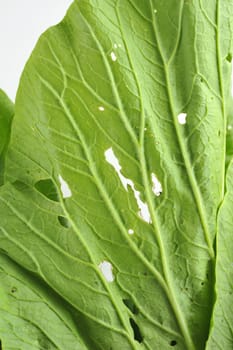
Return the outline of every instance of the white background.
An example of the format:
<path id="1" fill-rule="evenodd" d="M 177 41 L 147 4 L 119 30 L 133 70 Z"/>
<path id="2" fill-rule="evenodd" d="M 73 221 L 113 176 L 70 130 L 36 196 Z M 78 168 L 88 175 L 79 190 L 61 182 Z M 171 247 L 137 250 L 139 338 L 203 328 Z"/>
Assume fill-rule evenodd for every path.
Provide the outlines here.
<path id="1" fill-rule="evenodd" d="M 12 100 L 14 100 L 18 85 L 20 76 L 24 66 L 32 51 L 40 35 L 49 27 L 59 22 L 64 16 L 72 0 L 0 0 L 0 88 L 6 92 Z"/>

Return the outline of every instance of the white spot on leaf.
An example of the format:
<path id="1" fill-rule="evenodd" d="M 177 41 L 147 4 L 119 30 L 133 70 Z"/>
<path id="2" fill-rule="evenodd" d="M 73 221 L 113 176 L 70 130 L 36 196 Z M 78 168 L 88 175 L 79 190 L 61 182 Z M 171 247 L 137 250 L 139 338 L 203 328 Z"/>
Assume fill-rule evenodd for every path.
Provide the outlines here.
<path id="1" fill-rule="evenodd" d="M 61 193 L 62 191 L 63 198 L 68 198 L 72 196 L 72 193 L 70 189 L 68 184 L 67 183 L 62 177 L 60 174 L 58 177 L 60 183 Z"/>
<path id="2" fill-rule="evenodd" d="M 138 214 L 142 219 L 143 220 L 148 223 L 151 223 L 151 218 L 149 210 L 148 205 L 141 200 L 140 196 L 140 192 L 135 189 L 135 185 L 132 180 L 125 177 L 121 172 L 122 167 L 121 166 L 119 162 L 119 161 L 114 153 L 112 148 L 110 148 L 105 151 L 105 158 L 108 163 L 111 164 L 116 171 L 122 184 L 126 191 L 128 191 L 128 186 L 131 188 L 134 194 L 135 199 L 137 203 L 139 210 Z"/>
<path id="3" fill-rule="evenodd" d="M 113 268 L 111 263 L 107 261 L 104 261 L 100 263 L 99 266 L 98 266 L 100 270 L 105 278 L 107 282 L 112 282 L 114 281 Z"/>
<path id="4" fill-rule="evenodd" d="M 106 109 L 102 106 L 100 106 L 98 107 L 99 111 L 104 111 Z"/>
<path id="5" fill-rule="evenodd" d="M 231 129 L 232 131 L 232 125 L 228 125 L 227 129 L 230 131 Z"/>
<path id="6" fill-rule="evenodd" d="M 134 230 L 133 229 L 129 229 L 128 232 L 130 235 L 134 234 Z"/>
<path id="7" fill-rule="evenodd" d="M 110 55 L 113 62 L 114 60 L 114 63 L 117 59 L 117 58 L 116 54 L 112 51 Z"/>
<path id="8" fill-rule="evenodd" d="M 178 122 L 183 125 L 186 124 L 187 113 L 180 113 L 177 118 L 178 118 Z"/>
<path id="9" fill-rule="evenodd" d="M 161 196 L 160 195 L 162 192 L 162 186 L 161 184 L 154 173 L 151 174 L 152 186 L 153 184 L 152 189 L 153 193 L 157 196 Z"/>
<path id="10" fill-rule="evenodd" d="M 121 48 L 122 47 L 121 44 L 114 43 L 113 45 L 114 49 Z"/>
<path id="11" fill-rule="evenodd" d="M 154 13 L 157 13 L 157 9 L 154 9 Z"/>

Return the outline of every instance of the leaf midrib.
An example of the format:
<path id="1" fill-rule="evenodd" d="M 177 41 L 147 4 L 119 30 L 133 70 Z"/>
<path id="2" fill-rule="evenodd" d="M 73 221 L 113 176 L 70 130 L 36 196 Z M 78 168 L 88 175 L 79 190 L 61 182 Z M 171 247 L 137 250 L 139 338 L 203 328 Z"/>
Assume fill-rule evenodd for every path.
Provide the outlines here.
<path id="1" fill-rule="evenodd" d="M 118 93 L 116 86 L 115 80 L 101 44 L 95 34 L 87 20 L 80 10 L 80 13 L 88 28 L 100 51 L 111 82 L 115 97 L 122 116 L 124 122 L 127 130 L 132 140 L 139 155 L 139 159 L 143 168 L 143 179 L 150 210 L 153 218 L 153 222 L 161 252 L 161 256 L 163 260 L 164 269 L 166 282 L 161 277 L 160 273 L 153 267 L 141 253 L 136 250 L 136 252 L 140 257 L 143 262 L 147 265 L 156 278 L 160 283 L 163 288 L 172 307 L 174 311 L 176 318 L 181 329 L 187 344 L 191 350 L 195 348 L 189 334 L 187 326 L 186 321 L 183 316 L 180 308 L 173 293 L 171 286 L 168 264 L 166 260 L 166 256 L 159 228 L 157 225 L 157 221 L 155 217 L 152 196 L 148 179 L 146 168 L 146 164 L 144 154 L 141 150 L 142 145 L 139 144 L 138 141 L 128 120 L 122 104 L 121 99 Z M 113 204 L 109 202 L 111 211 L 123 233 L 125 232 L 125 228 L 117 214 L 117 212 Z M 103 187 L 104 192 L 100 191 L 104 196 L 107 203 L 109 200 Z M 96 170 L 96 175 L 93 174 L 95 178 L 99 181 L 100 178 Z M 126 235 L 127 240 L 132 244 Z M 145 124 L 142 122 L 142 126 Z"/>
<path id="2" fill-rule="evenodd" d="M 165 251 L 159 230 L 156 223 L 156 215 L 155 217 L 152 195 L 148 178 L 145 159 L 144 152 L 140 151 L 139 154 L 139 159 L 143 169 L 143 180 L 145 187 L 146 194 L 148 202 L 153 219 L 154 226 L 159 237 L 160 243 L 161 256 L 165 259 L 164 267 L 166 272 L 166 281 L 169 286 L 168 289 L 163 279 L 156 269 L 149 263 L 145 257 L 141 254 L 140 258 L 147 266 L 153 273 L 160 282 L 166 292 L 167 296 L 171 299 L 169 295 L 171 292 L 172 296 L 173 294 L 170 281 L 170 276 L 168 279 L 168 264 L 166 260 L 166 256 Z M 103 185 L 99 176 L 98 171 L 94 166 L 94 162 L 88 150 L 85 139 L 78 129 L 73 119 L 73 117 L 65 103 L 62 97 L 58 95 L 53 89 L 53 91 L 60 102 L 74 129 L 78 133 L 79 137 L 82 141 L 86 156 L 88 160 L 90 165 L 90 169 L 97 181 L 97 185 L 101 193 L 108 205 L 118 226 L 124 234 L 127 239 L 131 244 L 132 249 L 139 255 L 140 255 L 138 251 L 132 244 L 131 240 L 128 240 L 128 234 L 125 235 L 125 228 L 119 217 L 116 209 L 111 201 L 109 201 L 106 190 Z M 108 73 L 110 74 L 112 86 L 121 113 L 120 114 L 124 121 L 127 130 L 138 152 L 139 144 L 136 136 L 128 120 L 121 102 L 114 79 L 103 49 L 97 39 L 92 29 L 86 19 L 84 19 L 92 35 L 96 41 L 105 62 Z M 48 85 L 48 82 L 44 81 L 43 83 L 51 90 L 51 86 Z M 178 322 L 182 324 L 184 321 L 183 316 L 182 319 Z M 168 72 L 166 76 L 168 83 L 169 81 Z M 174 310 L 174 299 L 171 303 Z M 174 312 L 176 313 L 180 314 L 180 310 Z M 187 343 L 191 344 L 189 339 Z M 177 132 L 178 139 L 180 136 Z M 180 151 L 184 151 L 182 147 Z M 143 119 L 145 122 L 145 115 Z M 144 112 L 143 108 L 142 110 L 143 114 Z M 173 112 L 173 118 L 174 116 L 174 110 Z M 186 342 L 187 340 L 187 334 L 186 336 Z M 85 17 L 82 15 L 83 19 Z M 170 98 L 170 103 L 172 101 Z M 180 318 L 178 315 L 178 319 Z"/>
<path id="3" fill-rule="evenodd" d="M 17 209 L 10 205 L 11 204 L 2 197 L 0 199 L 28 228 L 43 240 L 47 241 L 51 245 L 62 254 L 67 255 L 72 259 L 79 262 L 84 263 L 91 268 L 94 269 L 104 286 L 114 306 L 117 306 L 115 303 L 114 298 L 108 286 L 99 269 L 96 267 L 97 265 L 94 260 L 90 251 L 82 237 L 76 225 L 70 216 L 68 211 L 64 205 L 63 200 L 60 195 L 61 205 L 67 217 L 70 221 L 75 233 L 76 233 L 84 245 L 91 261 L 91 263 L 84 262 L 81 260 L 69 254 L 56 245 L 50 240 L 40 234 L 36 227 L 35 227 L 25 218 L 21 214 Z M 34 263 L 37 268 L 38 273 L 47 284 L 57 293 L 62 297 L 71 305 L 82 313 L 84 313 L 83 310 L 79 309 L 77 305 L 73 303 L 70 299 L 65 296 L 51 284 L 49 282 L 43 274 L 37 261 L 31 253 L 22 245 L 18 241 L 13 239 L 7 232 L 4 228 L 0 227 L 4 235 L 17 246 L 27 254 L 28 254 Z M 99 320 L 94 316 L 86 312 L 85 311 L 85 315 L 94 321 L 106 328 L 108 328 L 117 333 L 124 335 L 128 339 L 135 350 L 137 349 L 134 342 L 132 344 L 132 340 L 128 333 L 127 327 L 126 326 L 125 331 L 115 328 Z M 119 313 L 118 307 L 116 307 L 116 311 L 118 310 Z"/>
<path id="4" fill-rule="evenodd" d="M 159 40 L 156 33 L 157 30 L 156 25 L 154 18 L 151 0 L 150 0 L 152 17 L 153 18 L 153 22 L 154 36 L 157 43 L 162 62 L 163 62 L 165 78 L 167 83 L 167 89 L 168 99 L 172 115 L 175 132 L 177 139 L 181 152 L 181 154 L 184 160 L 185 167 L 194 197 L 196 206 L 199 214 L 200 219 L 203 229 L 204 236 L 209 250 L 210 259 L 214 260 L 215 254 L 211 241 L 211 237 L 208 226 L 207 216 L 200 191 L 198 186 L 196 180 L 195 176 L 193 172 L 189 156 L 185 145 L 183 141 L 176 116 L 174 105 L 173 95 L 170 86 L 169 67 L 165 60 Z M 184 0 L 183 1 L 183 6 L 180 7 L 183 12 Z"/>
<path id="5" fill-rule="evenodd" d="M 137 148 L 138 153 L 141 166 L 141 170 L 145 192 L 146 198 L 148 202 L 149 209 L 151 214 L 152 222 L 156 235 L 156 239 L 158 243 L 160 249 L 160 253 L 161 257 L 165 280 L 169 290 L 165 290 L 167 293 L 167 297 L 170 303 L 177 321 L 186 343 L 189 349 L 194 349 L 194 345 L 190 336 L 189 333 L 186 321 L 181 310 L 180 306 L 177 301 L 172 288 L 172 280 L 169 269 L 169 265 L 167 259 L 164 245 L 161 233 L 161 229 L 159 226 L 154 206 L 154 202 L 152 196 L 152 192 L 148 175 L 144 149 L 144 137 L 145 115 L 142 94 L 140 86 L 129 50 L 128 51 L 126 40 L 125 40 L 123 31 L 120 29 L 121 33 L 125 46 L 127 49 L 127 54 L 132 71 L 134 75 L 140 98 L 141 108 L 141 122 L 140 143 Z M 116 10 L 119 26 L 122 29 L 119 12 L 116 5 Z M 126 113 L 122 107 L 122 113 Z"/>
<path id="6" fill-rule="evenodd" d="M 224 87 L 222 74 L 221 61 L 220 39 L 219 31 L 220 19 L 220 4 L 219 0 L 217 0 L 216 7 L 216 28 L 215 26 L 216 34 L 216 44 L 217 58 L 217 62 L 219 81 L 220 94 L 221 98 L 221 103 L 223 115 L 223 141 L 224 139 L 223 151 L 222 160 L 223 158 L 222 165 L 222 181 L 221 196 L 222 194 L 221 203 L 224 197 L 226 188 L 225 189 L 226 183 L 226 166 L 225 168 L 226 160 L 226 138 L 227 122 L 226 118 L 225 101 L 224 97 L 225 97 Z"/>

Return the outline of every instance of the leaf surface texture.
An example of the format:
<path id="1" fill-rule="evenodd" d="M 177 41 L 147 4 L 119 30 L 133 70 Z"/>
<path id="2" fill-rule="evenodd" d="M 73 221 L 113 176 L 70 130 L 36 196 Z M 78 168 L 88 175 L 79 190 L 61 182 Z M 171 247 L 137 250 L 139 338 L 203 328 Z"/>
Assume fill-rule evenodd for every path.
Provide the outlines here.
<path id="1" fill-rule="evenodd" d="M 208 336 L 214 300 L 216 219 L 225 191 L 226 134 L 231 66 L 228 55 L 231 50 L 233 8 L 229 1 L 168 1 L 138 0 L 116 1 L 81 0 L 74 2 L 63 21 L 42 35 L 25 68 L 17 95 L 11 141 L 6 164 L 6 185 L 0 190 L 0 247 L 16 265 L 34 276 L 43 285 L 70 306 L 70 313 L 77 324 L 78 349 L 110 350 L 129 349 L 167 349 L 174 347 L 180 350 L 204 349 Z M 57 349 L 64 349 L 63 343 L 56 343 Z M 48 317 L 55 317 L 52 309 Z"/>

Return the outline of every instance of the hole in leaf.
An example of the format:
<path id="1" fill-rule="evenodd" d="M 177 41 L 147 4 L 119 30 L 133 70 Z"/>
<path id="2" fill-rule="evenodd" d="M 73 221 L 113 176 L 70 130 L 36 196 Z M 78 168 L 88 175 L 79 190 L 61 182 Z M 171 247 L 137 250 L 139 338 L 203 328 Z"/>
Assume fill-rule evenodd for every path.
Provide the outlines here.
<path id="1" fill-rule="evenodd" d="M 0 253 L 5 254 L 3 255 L 8 255 L 7 251 L 1 248 L 0 249 Z"/>
<path id="2" fill-rule="evenodd" d="M 49 340 L 42 336 L 38 336 L 37 340 L 39 345 L 39 348 L 45 350 L 50 350 L 51 348 L 51 344 L 50 346 Z"/>
<path id="3" fill-rule="evenodd" d="M 123 302 L 126 306 L 133 314 L 137 315 L 139 312 L 138 308 L 137 307 L 131 299 L 123 299 Z"/>
<path id="4" fill-rule="evenodd" d="M 39 192 L 49 199 L 53 201 L 59 201 L 58 193 L 56 188 L 52 180 L 50 179 L 44 179 L 46 180 L 41 180 L 37 182 L 34 186 Z"/>
<path id="5" fill-rule="evenodd" d="M 186 124 L 187 113 L 181 113 L 177 116 L 179 124 L 183 125 Z"/>
<path id="6" fill-rule="evenodd" d="M 113 282 L 115 277 L 114 278 L 113 272 L 113 268 L 111 263 L 107 261 L 106 262 L 105 260 L 101 262 L 98 266 L 106 280 L 108 281 L 106 282 Z"/>
<path id="7" fill-rule="evenodd" d="M 12 287 L 11 292 L 12 293 L 16 293 L 17 292 L 17 288 L 16 287 Z"/>
<path id="8" fill-rule="evenodd" d="M 162 186 L 158 179 L 154 173 L 151 174 L 152 186 L 153 184 L 152 189 L 153 193 L 157 196 L 161 196 L 159 195 L 161 194 L 163 190 L 162 191 Z"/>
<path id="9" fill-rule="evenodd" d="M 17 190 L 22 191 L 26 191 L 28 188 L 28 186 L 24 183 L 20 181 L 18 181 L 18 180 L 14 182 L 14 186 Z"/>
<path id="10" fill-rule="evenodd" d="M 61 175 L 60 176 L 59 174 L 58 179 L 60 183 L 60 188 L 64 199 L 65 198 L 69 198 L 73 195 L 72 194 L 71 190 L 67 182 L 63 179 Z"/>
<path id="11" fill-rule="evenodd" d="M 201 282 L 202 287 L 204 284 L 204 282 Z"/>
<path id="12" fill-rule="evenodd" d="M 170 346 L 176 346 L 177 345 L 177 341 L 176 340 L 172 340 L 170 343 Z"/>
<path id="13" fill-rule="evenodd" d="M 139 327 L 135 321 L 131 318 L 128 320 L 130 320 L 130 324 L 133 330 L 134 334 L 134 339 L 140 343 L 142 343 L 143 339 L 143 338 L 140 331 Z"/>
<path id="14" fill-rule="evenodd" d="M 227 57 L 226 55 L 226 60 L 231 63 L 232 59 L 232 53 L 228 53 Z"/>
<path id="15" fill-rule="evenodd" d="M 147 203 L 145 203 L 141 200 L 141 196 L 140 192 L 136 190 L 134 182 L 130 179 L 125 177 L 122 173 L 122 168 L 119 161 L 114 152 L 112 148 L 113 147 L 110 147 L 104 152 L 105 160 L 114 168 L 117 173 L 122 184 L 126 191 L 128 192 L 128 187 L 130 187 L 133 192 L 136 201 L 138 206 L 139 211 L 138 212 L 139 217 L 144 221 L 150 224 L 152 222 L 150 213 L 149 208 Z"/>
<path id="16" fill-rule="evenodd" d="M 2 345 L 2 341 L 0 339 L 0 350 L 3 350 Z"/>
<path id="17" fill-rule="evenodd" d="M 60 216 L 58 216 L 58 220 L 61 225 L 66 228 L 69 228 L 71 226 L 69 221 L 66 217 Z"/>

